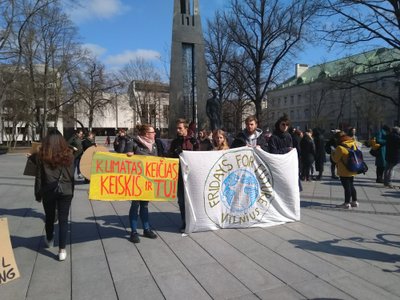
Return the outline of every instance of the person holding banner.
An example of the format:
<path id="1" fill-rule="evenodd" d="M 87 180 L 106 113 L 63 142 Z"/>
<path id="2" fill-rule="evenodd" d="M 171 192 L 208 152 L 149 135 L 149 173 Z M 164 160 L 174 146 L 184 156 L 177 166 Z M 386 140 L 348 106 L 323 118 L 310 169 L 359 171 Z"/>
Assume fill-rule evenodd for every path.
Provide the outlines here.
<path id="1" fill-rule="evenodd" d="M 162 150 L 158 148 L 155 138 L 155 128 L 148 124 L 137 125 L 138 136 L 133 137 L 131 143 L 132 147 L 128 150 L 127 155 L 132 156 L 133 154 L 142 155 L 147 155 L 156 156 L 161 155 Z M 154 239 L 158 236 L 152 231 L 150 227 L 149 220 L 148 205 L 149 201 L 145 201 L 133 200 L 129 211 L 129 220 L 131 228 L 131 232 L 130 241 L 134 243 L 139 243 L 140 239 L 139 235 L 137 231 L 138 215 L 139 207 L 141 208 L 139 213 L 143 228 L 143 236 L 149 238 Z"/>
<path id="2" fill-rule="evenodd" d="M 213 141 L 214 150 L 225 150 L 229 149 L 228 141 L 224 131 L 220 129 L 216 129 L 218 130 L 214 130 L 212 137 Z"/>
<path id="3" fill-rule="evenodd" d="M 290 125 L 290 121 L 287 115 L 285 114 L 279 118 L 275 124 L 275 129 L 269 141 L 268 146 L 268 152 L 275 154 L 284 154 L 290 152 L 293 148 L 293 143 L 292 138 L 288 131 Z"/>
<path id="4" fill-rule="evenodd" d="M 60 261 L 65 260 L 67 255 L 66 250 L 66 244 L 68 228 L 68 218 L 72 199 L 74 192 L 74 156 L 68 144 L 58 130 L 51 130 L 43 140 L 37 156 L 37 167 L 34 190 L 36 201 L 42 201 L 45 213 L 45 227 L 46 235 L 45 242 L 47 247 L 52 247 L 54 240 L 54 225 L 56 210 L 58 215 L 59 229 L 59 250 L 58 257 Z"/>
<path id="5" fill-rule="evenodd" d="M 176 127 L 177 137 L 171 142 L 169 151 L 168 156 L 172 158 L 179 158 L 180 153 L 184 150 L 189 151 L 193 151 L 198 150 L 198 144 L 196 139 L 188 134 L 189 127 L 188 123 L 185 119 L 181 118 L 176 121 Z M 184 232 L 186 227 L 185 206 L 183 180 L 181 169 L 179 167 L 178 188 L 178 192 L 177 194 L 182 223 L 182 225 L 179 231 Z"/>
<path id="6" fill-rule="evenodd" d="M 256 147 L 265 150 L 267 145 L 266 140 L 261 129 L 257 128 L 258 124 L 258 121 L 255 115 L 246 117 L 245 122 L 246 128 L 241 132 L 237 135 L 232 143 L 231 148 L 235 148 L 247 146 L 255 148 Z"/>

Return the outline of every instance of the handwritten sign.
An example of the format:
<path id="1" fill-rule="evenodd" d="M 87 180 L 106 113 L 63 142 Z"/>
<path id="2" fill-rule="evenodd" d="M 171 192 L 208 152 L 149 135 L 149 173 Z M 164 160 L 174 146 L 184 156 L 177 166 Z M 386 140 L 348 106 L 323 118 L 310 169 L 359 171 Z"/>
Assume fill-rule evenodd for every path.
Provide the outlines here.
<path id="1" fill-rule="evenodd" d="M 109 152 L 107 147 L 99 146 L 92 146 L 87 149 L 84 152 L 81 158 L 80 163 L 80 169 L 81 173 L 86 179 L 90 179 L 93 154 L 96 152 Z"/>
<path id="2" fill-rule="evenodd" d="M 95 152 L 92 159 L 89 195 L 89 199 L 94 200 L 98 200 L 113 201 L 118 200 L 122 201 L 127 200 L 166 201 L 174 200 L 177 196 L 177 185 L 179 170 L 179 160 L 175 159 L 152 156 L 136 155 L 129 157 L 125 154 L 120 154 L 105 152 Z"/>
<path id="3" fill-rule="evenodd" d="M 0 242 L 1 240 L 0 247 L 0 285 L 21 277 L 17 267 L 14 256 L 11 244 L 9 232 L 7 218 L 0 218 Z"/>

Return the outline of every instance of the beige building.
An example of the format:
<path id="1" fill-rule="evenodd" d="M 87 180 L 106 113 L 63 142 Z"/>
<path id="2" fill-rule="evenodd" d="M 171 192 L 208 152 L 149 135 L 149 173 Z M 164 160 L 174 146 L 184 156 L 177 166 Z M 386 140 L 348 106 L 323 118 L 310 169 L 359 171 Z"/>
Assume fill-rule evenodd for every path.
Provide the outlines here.
<path id="1" fill-rule="evenodd" d="M 110 99 L 110 104 L 96 111 L 94 117 L 92 129 L 98 136 L 107 135 L 114 136 L 118 128 L 125 128 L 131 135 L 136 125 L 144 123 L 150 123 L 162 133 L 168 128 L 168 116 L 169 88 L 168 84 L 150 82 L 146 83 L 139 81 L 132 81 L 128 88 L 127 94 L 114 95 L 112 94 L 106 94 L 102 96 L 106 99 Z M 68 109 L 69 112 L 73 111 L 73 117 L 66 117 L 64 120 L 64 128 L 67 128 L 67 132 L 71 135 L 73 129 L 81 128 L 83 126 L 87 129 L 89 124 L 87 106 L 82 103 L 74 105 L 73 109 Z"/>
<path id="2" fill-rule="evenodd" d="M 168 129 L 169 113 L 169 84 L 157 82 L 132 81 L 128 89 L 129 104 L 133 113 L 132 117 L 133 124 L 138 124 L 147 123 L 151 124 L 162 133 L 166 134 Z"/>
<path id="3" fill-rule="evenodd" d="M 400 112 L 398 104 L 400 93 L 400 72 L 396 72 L 400 64 L 400 52 L 393 49 L 382 48 L 311 67 L 301 64 L 295 65 L 295 75 L 268 92 L 267 118 L 272 129 L 276 120 L 285 113 L 290 116 L 293 126 L 302 129 L 319 127 L 327 131 L 333 128 L 339 128 L 345 130 L 350 127 L 356 127 L 359 136 L 367 137 L 370 132 L 375 130 L 385 123 L 391 126 L 395 125 L 400 116 Z"/>

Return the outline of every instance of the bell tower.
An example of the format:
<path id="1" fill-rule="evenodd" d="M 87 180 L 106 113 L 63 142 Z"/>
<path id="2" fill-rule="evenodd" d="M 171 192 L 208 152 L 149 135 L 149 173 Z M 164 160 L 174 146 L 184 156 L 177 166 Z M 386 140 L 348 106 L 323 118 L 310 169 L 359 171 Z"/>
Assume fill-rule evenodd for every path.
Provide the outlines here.
<path id="1" fill-rule="evenodd" d="M 199 12 L 199 0 L 174 0 L 174 8 L 171 53 L 170 79 L 169 134 L 170 137 L 175 137 L 176 132 L 175 127 L 175 121 L 179 118 L 185 118 L 189 122 L 194 121 L 198 129 L 204 127 L 207 121 L 205 109 L 208 92 L 207 75 L 204 52 L 205 46 L 201 24 L 201 20 Z"/>

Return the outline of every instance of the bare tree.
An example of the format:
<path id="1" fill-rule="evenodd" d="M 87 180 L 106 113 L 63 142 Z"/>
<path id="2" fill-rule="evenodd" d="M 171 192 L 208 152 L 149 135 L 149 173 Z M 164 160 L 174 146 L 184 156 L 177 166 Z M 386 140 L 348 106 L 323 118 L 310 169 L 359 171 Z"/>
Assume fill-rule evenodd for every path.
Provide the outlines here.
<path id="1" fill-rule="evenodd" d="M 81 66 L 82 68 L 79 73 L 71 74 L 69 76 L 70 85 L 73 91 L 73 101 L 76 107 L 88 117 L 88 129 L 92 130 L 93 119 L 96 112 L 100 112 L 106 108 L 113 105 L 113 90 L 121 83 L 111 80 L 110 76 L 106 73 L 105 66 L 99 62 L 94 58 L 88 58 L 85 63 Z"/>
<path id="2" fill-rule="evenodd" d="M 31 1 L 9 0 L 2 0 L 0 3 L 0 9 L 1 13 L 0 18 L 0 62 L 3 66 L 1 72 L 2 74 L 0 84 L 0 119 L 3 118 L 2 110 L 7 97 L 13 94 L 11 91 L 13 82 L 25 71 L 19 69 L 22 67 L 22 63 L 24 35 L 26 33 L 27 29 L 33 18 L 39 14 L 43 10 L 56 1 L 57 0 L 39 0 Z M 3 133 L 3 120 L 0 123 L 0 143 Z M 9 73 L 11 65 L 13 72 Z"/>
<path id="3" fill-rule="evenodd" d="M 206 60 L 208 71 L 208 76 L 211 86 L 216 88 L 219 96 L 222 101 L 226 99 L 229 93 L 229 87 L 232 83 L 233 79 L 230 73 L 229 66 L 233 56 L 233 44 L 229 37 L 226 33 L 228 29 L 227 25 L 219 11 L 217 11 L 212 21 L 207 21 L 207 30 L 205 36 L 205 48 Z"/>
<path id="4" fill-rule="evenodd" d="M 39 129 L 41 138 L 46 134 L 48 121 L 54 121 L 54 126 L 57 126 L 57 122 L 61 106 L 63 102 L 61 98 L 62 84 L 62 78 L 66 71 L 71 52 L 74 38 L 76 40 L 76 30 L 68 18 L 62 11 L 59 3 L 57 1 L 48 5 L 41 10 L 28 22 L 25 30 L 21 35 L 21 57 L 23 64 L 29 75 L 30 81 L 29 85 L 30 91 L 26 96 L 31 98 L 31 103 L 30 108 L 36 113 L 35 121 L 36 125 Z"/>
<path id="5" fill-rule="evenodd" d="M 328 17 L 330 22 L 323 26 L 319 30 L 322 34 L 323 39 L 333 44 L 340 44 L 345 47 L 351 47 L 363 45 L 367 43 L 374 46 L 383 44 L 400 50 L 400 0 L 328 0 L 324 2 L 324 10 L 321 10 L 321 15 L 325 22 Z"/>
<path id="6" fill-rule="evenodd" d="M 393 88 L 382 88 L 381 82 L 392 82 L 393 86 L 400 84 L 400 0 L 327 0 L 320 16 L 331 21 L 317 29 L 323 40 L 329 42 L 330 47 L 339 46 L 345 49 L 363 48 L 389 47 L 394 49 L 379 49 L 375 52 L 366 52 L 364 59 L 353 60 L 349 58 L 343 68 L 345 72 L 339 76 L 334 76 L 331 80 L 347 89 L 359 89 L 367 92 L 381 100 L 388 101 L 398 108 L 397 122 L 400 122 L 400 99 L 398 93 L 393 93 Z"/>
<path id="7" fill-rule="evenodd" d="M 227 24 L 229 29 L 227 34 L 235 45 L 235 53 L 240 55 L 243 60 L 240 64 L 246 67 L 237 70 L 246 82 L 246 87 L 245 92 L 247 96 L 255 105 L 257 118 L 261 115 L 261 104 L 266 95 L 266 91 L 273 83 L 277 81 L 276 77 L 279 72 L 279 65 L 283 63 L 301 46 L 301 42 L 306 38 L 306 29 L 319 7 L 319 1 L 314 0 L 286 1 L 285 2 L 277 0 L 270 1 L 264 0 L 231 0 L 230 5 L 230 10 L 224 12 L 224 19 Z M 236 64 L 231 64 L 231 68 L 238 68 L 237 61 Z"/>
<path id="8" fill-rule="evenodd" d="M 130 99 L 130 103 L 135 115 L 139 116 L 141 123 L 154 123 L 153 120 L 154 120 L 159 108 L 159 97 L 161 82 L 161 77 L 160 75 L 152 63 L 142 58 L 136 58 L 123 67 L 120 73 L 122 80 L 128 88 L 128 94 Z"/>

